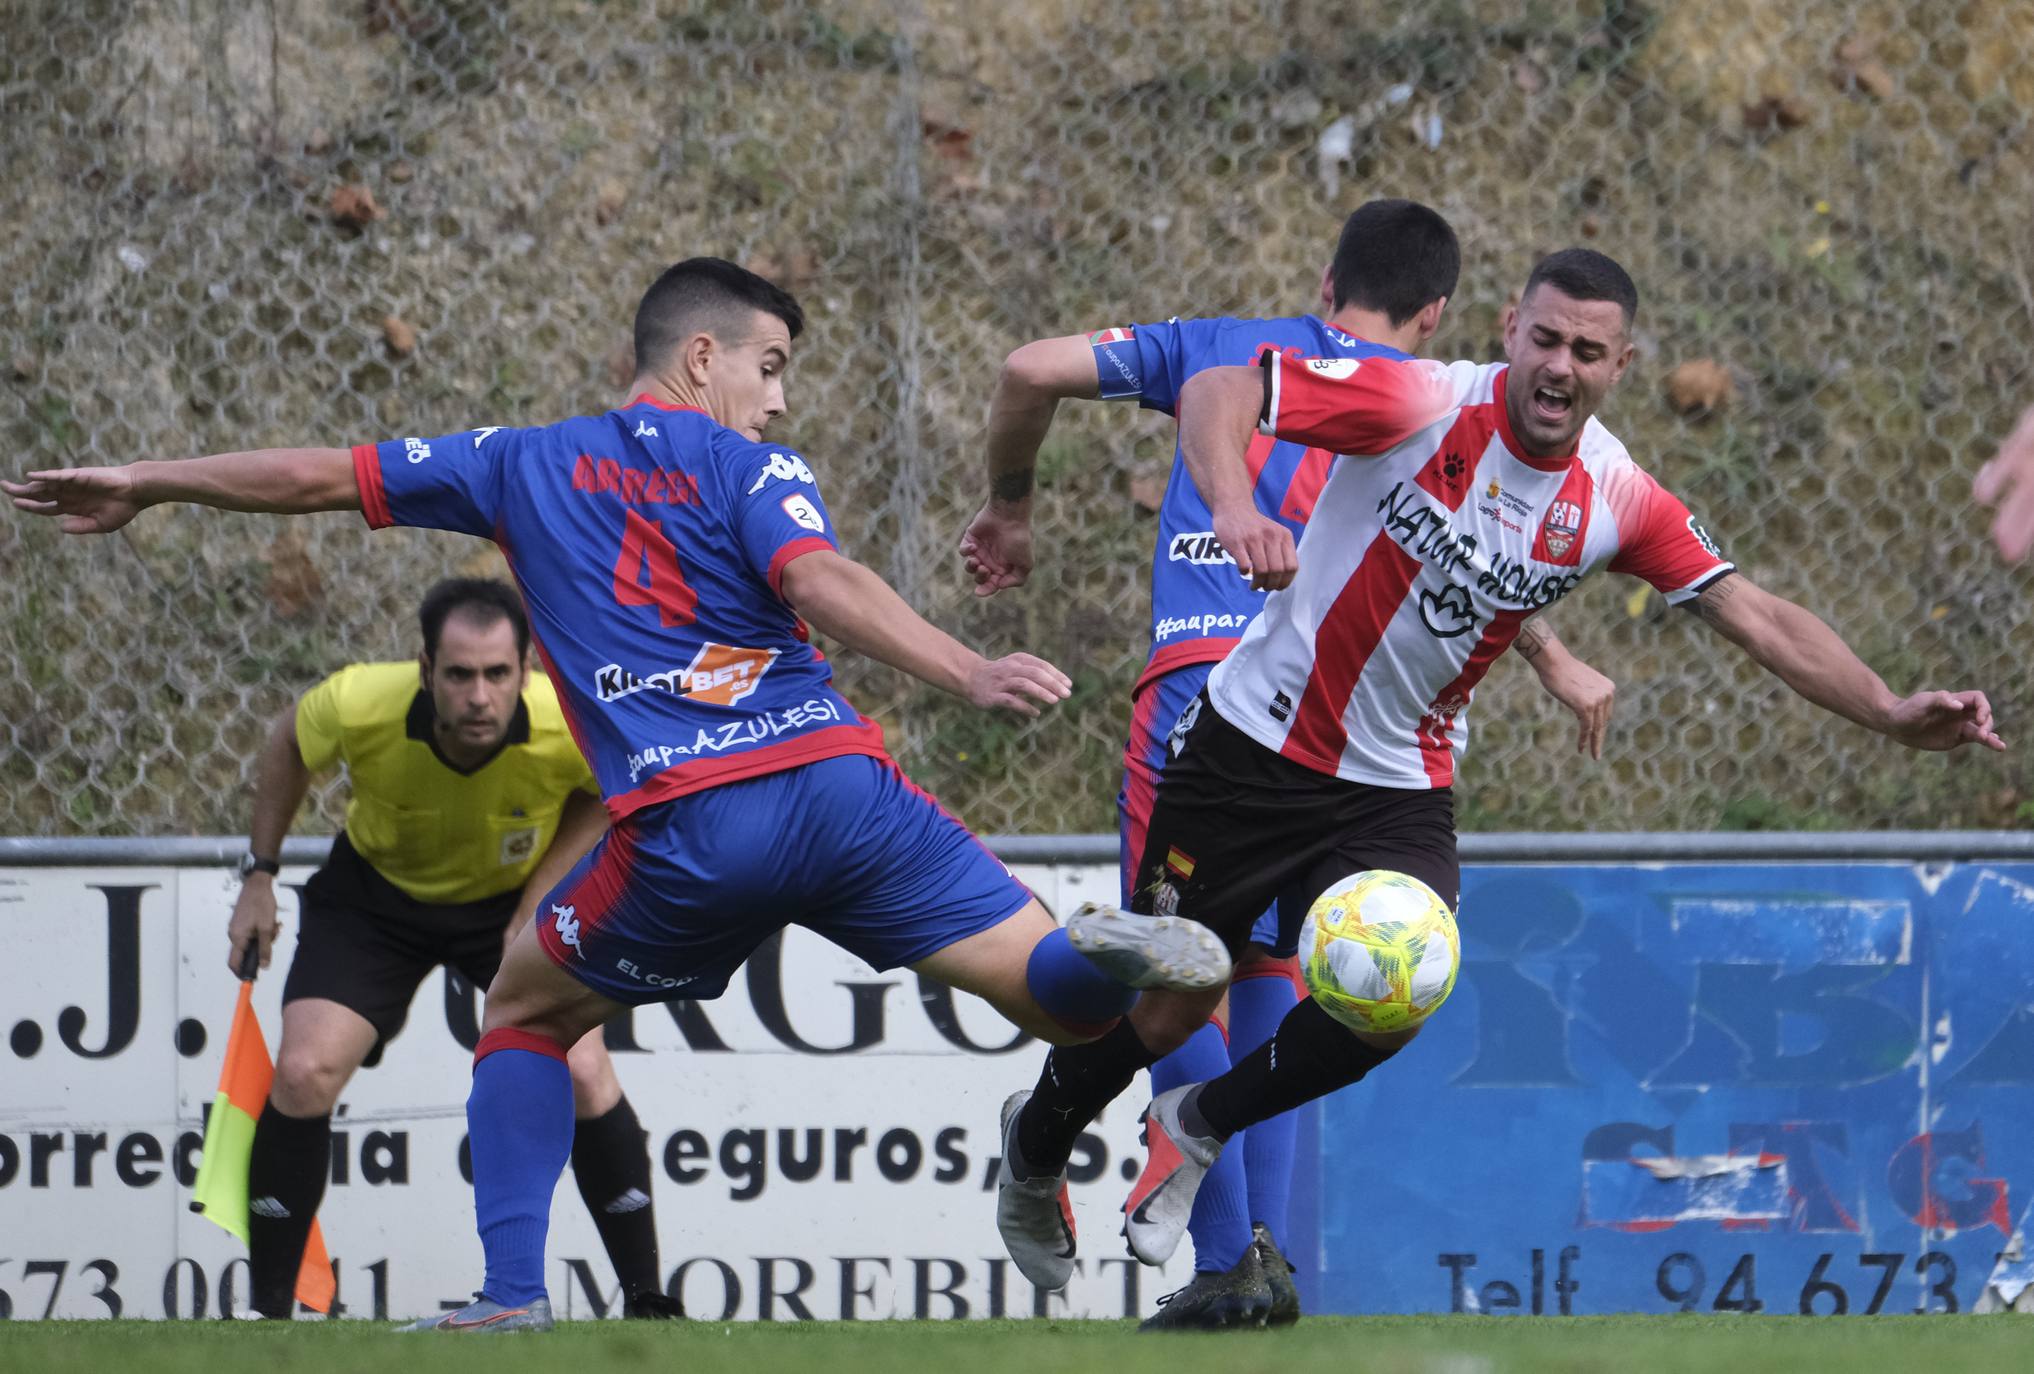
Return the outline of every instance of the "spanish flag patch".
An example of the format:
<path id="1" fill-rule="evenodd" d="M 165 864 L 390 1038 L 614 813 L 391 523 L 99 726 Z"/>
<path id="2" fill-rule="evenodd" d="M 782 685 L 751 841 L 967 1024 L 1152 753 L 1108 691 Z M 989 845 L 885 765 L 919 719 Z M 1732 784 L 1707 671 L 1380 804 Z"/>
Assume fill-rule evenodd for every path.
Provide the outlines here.
<path id="1" fill-rule="evenodd" d="M 1175 846 L 1169 847 L 1166 859 L 1166 867 L 1183 879 L 1191 879 L 1195 868 L 1195 860 Z"/>

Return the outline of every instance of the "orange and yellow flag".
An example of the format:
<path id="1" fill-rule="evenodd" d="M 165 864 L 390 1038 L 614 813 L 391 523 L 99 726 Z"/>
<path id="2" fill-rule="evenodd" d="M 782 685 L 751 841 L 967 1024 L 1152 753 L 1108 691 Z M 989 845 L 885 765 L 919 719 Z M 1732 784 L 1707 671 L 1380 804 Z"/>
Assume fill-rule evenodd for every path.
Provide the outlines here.
<path id="1" fill-rule="evenodd" d="M 217 1092 L 208 1118 L 199 1170 L 194 1184 L 191 1208 L 246 1243 L 248 1238 L 248 1174 L 255 1127 L 269 1093 L 274 1068 L 251 999 L 252 979 L 241 982 Z M 329 1311 L 337 1288 L 320 1227 L 314 1218 L 296 1282 L 295 1295 L 302 1304 L 320 1312 Z"/>

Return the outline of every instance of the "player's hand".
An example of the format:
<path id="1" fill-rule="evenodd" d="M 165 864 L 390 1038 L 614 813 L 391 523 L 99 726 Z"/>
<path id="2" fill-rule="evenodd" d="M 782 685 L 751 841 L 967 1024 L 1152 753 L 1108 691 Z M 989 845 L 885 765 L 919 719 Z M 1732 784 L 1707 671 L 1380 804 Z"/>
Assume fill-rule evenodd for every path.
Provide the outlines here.
<path id="1" fill-rule="evenodd" d="M 1057 704 L 1071 693 L 1071 681 L 1064 673 L 1047 661 L 1026 653 L 1014 653 L 998 659 L 983 661 L 969 676 L 966 695 L 973 704 L 984 709 L 1002 709 L 1029 718 L 1039 717 L 1040 707 Z"/>
<path id="2" fill-rule="evenodd" d="M 1892 708 L 1885 734 L 1910 748 L 1945 752 L 1967 744 L 1980 744 L 2002 753 L 2007 746 L 1994 731 L 1991 705 L 1981 691 L 1925 691 L 1903 699 Z"/>
<path id="3" fill-rule="evenodd" d="M 1277 590 L 1290 585 L 1297 568 L 1296 546 L 1289 530 L 1282 524 L 1265 516 L 1253 507 L 1216 511 L 1213 521 L 1215 535 L 1225 551 L 1234 559 L 1241 574 L 1250 578 L 1254 590 Z"/>
<path id="4" fill-rule="evenodd" d="M 2000 452 L 1980 470 L 1973 487 L 1977 502 L 1998 508 L 1990 533 L 2001 554 L 2009 561 L 2020 562 L 2034 549 L 2034 407 L 2028 407 L 2001 448 Z"/>
<path id="5" fill-rule="evenodd" d="M 258 942 L 259 966 L 265 970 L 270 965 L 273 945 L 280 929 L 272 878 L 265 873 L 249 874 L 243 884 L 229 923 L 229 947 L 228 966 L 238 978 L 249 942 Z"/>
<path id="6" fill-rule="evenodd" d="M 1590 665 L 1570 656 L 1564 656 L 1557 665 L 1547 667 L 1541 674 L 1541 682 L 1546 691 L 1575 715 L 1578 725 L 1577 753 L 1587 752 L 1592 759 L 1600 760 L 1609 722 L 1613 713 L 1616 689 L 1613 681 Z"/>
<path id="7" fill-rule="evenodd" d="M 993 505 L 985 505 L 972 521 L 960 540 L 958 551 L 968 573 L 974 578 L 976 596 L 986 597 L 1006 588 L 1020 586 L 1026 581 L 1033 566 L 1032 529 L 1028 518 L 997 511 Z"/>
<path id="8" fill-rule="evenodd" d="M 19 483 L 0 479 L 0 487 L 18 510 L 58 519 L 59 528 L 66 534 L 108 533 L 123 527 L 143 508 L 135 493 L 133 475 L 127 467 L 91 467 L 32 472 Z"/>

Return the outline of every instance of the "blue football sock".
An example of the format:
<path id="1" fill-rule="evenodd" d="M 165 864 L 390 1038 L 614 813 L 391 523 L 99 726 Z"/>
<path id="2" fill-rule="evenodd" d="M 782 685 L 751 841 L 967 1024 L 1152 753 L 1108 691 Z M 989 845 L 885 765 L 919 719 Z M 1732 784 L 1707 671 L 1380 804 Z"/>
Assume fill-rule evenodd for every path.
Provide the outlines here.
<path id="1" fill-rule="evenodd" d="M 1128 1011 L 1138 998 L 1137 990 L 1115 981 L 1072 946 L 1064 929 L 1055 929 L 1035 945 L 1027 964 L 1027 981 L 1032 997 L 1047 1014 L 1073 1029 L 1097 1032 Z"/>
<path id="2" fill-rule="evenodd" d="M 467 1108 L 478 1227 L 486 1259 L 485 1296 L 512 1308 L 545 1297 L 544 1256 L 551 1197 L 570 1155 L 574 1131 L 574 1108 L 570 1074 L 562 1051 L 521 1047 L 553 1045 L 532 1035 L 513 1036 L 514 1048 L 499 1048 L 498 1031 L 482 1036 Z"/>
<path id="3" fill-rule="evenodd" d="M 1196 1271 L 1225 1272 L 1239 1262 L 1252 1240 L 1245 1177 L 1249 1130 L 1230 1140 L 1202 1183 L 1188 1224 L 1194 1244 Z M 1220 1028 L 1212 1021 L 1198 1029 L 1186 1043 L 1152 1067 L 1153 1096 L 1189 1083 L 1206 1081 L 1227 1071 L 1231 1061 Z"/>
<path id="4" fill-rule="evenodd" d="M 1297 1127 L 1296 1113 L 1287 1112 L 1250 1126 L 1246 1133 L 1245 1163 L 1248 1182 L 1248 1205 L 1251 1219 L 1266 1225 L 1281 1248 L 1288 1243 L 1287 1226 Z M 1231 986 L 1231 1054 L 1240 1060 L 1268 1040 L 1298 1000 L 1298 993 L 1289 978 L 1281 975 L 1238 978 Z"/>

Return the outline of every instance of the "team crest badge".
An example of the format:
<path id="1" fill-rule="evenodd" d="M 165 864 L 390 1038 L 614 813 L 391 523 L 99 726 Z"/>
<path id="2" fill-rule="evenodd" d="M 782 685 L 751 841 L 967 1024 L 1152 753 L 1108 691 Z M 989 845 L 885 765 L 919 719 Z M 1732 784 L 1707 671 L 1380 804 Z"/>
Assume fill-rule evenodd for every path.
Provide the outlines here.
<path id="1" fill-rule="evenodd" d="M 1558 561 L 1566 557 L 1580 531 L 1582 520 L 1582 511 L 1578 503 L 1561 499 L 1553 504 L 1543 526 L 1545 545 L 1551 560 Z"/>

